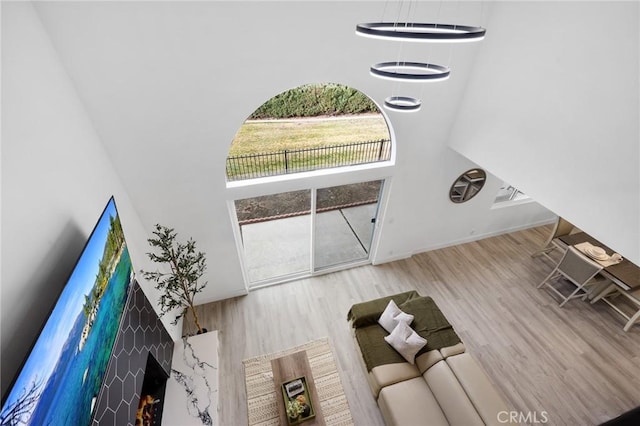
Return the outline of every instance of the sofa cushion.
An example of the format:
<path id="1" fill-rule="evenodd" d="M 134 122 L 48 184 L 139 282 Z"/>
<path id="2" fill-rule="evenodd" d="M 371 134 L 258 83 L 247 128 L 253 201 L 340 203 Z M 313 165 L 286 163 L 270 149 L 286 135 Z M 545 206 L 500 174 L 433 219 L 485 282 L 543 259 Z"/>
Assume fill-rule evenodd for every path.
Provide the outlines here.
<path id="1" fill-rule="evenodd" d="M 478 363 L 467 352 L 462 354 L 451 356 L 445 360 L 452 370 L 486 425 L 503 425 L 506 423 L 498 421 L 498 413 L 502 411 L 509 411 L 508 407 Z"/>
<path id="2" fill-rule="evenodd" d="M 358 353 L 361 364 L 365 371 L 366 377 L 373 394 L 376 399 L 381 388 L 401 381 L 417 377 L 421 377 L 421 372 L 418 371 L 416 367 L 404 361 L 398 363 L 386 364 L 372 368 L 371 371 L 367 371 L 363 356 L 358 343 L 355 337 L 356 329 L 351 329 L 356 349 Z"/>
<path id="3" fill-rule="evenodd" d="M 420 355 L 416 356 L 415 363 L 421 375 L 428 369 L 439 361 L 444 360 L 439 350 L 431 350 Z"/>
<path id="4" fill-rule="evenodd" d="M 379 318 L 378 322 L 387 332 L 392 333 L 400 321 L 401 322 L 405 323 L 409 326 L 415 317 L 400 310 L 393 300 L 390 300 L 387 306 Z"/>
<path id="5" fill-rule="evenodd" d="M 440 352 L 443 358 L 447 358 L 447 357 L 460 354 L 465 352 L 467 350 L 466 349 L 463 343 L 458 343 L 458 344 L 451 346 L 444 347 L 440 349 Z"/>
<path id="6" fill-rule="evenodd" d="M 420 373 L 417 367 L 406 362 L 401 363 L 387 364 L 374 367 L 369 374 L 369 383 L 376 398 L 382 388 L 402 381 L 418 377 L 420 377 Z"/>
<path id="7" fill-rule="evenodd" d="M 482 419 L 471 402 L 468 398 L 464 390 L 458 381 L 455 375 L 444 360 L 438 362 L 426 371 L 423 376 L 431 390 L 448 421 L 453 426 L 458 425 L 463 426 L 484 425 Z"/>
<path id="8" fill-rule="evenodd" d="M 419 297 L 419 294 L 414 290 L 410 291 L 355 304 L 352 306 L 347 315 L 347 320 L 352 322 L 353 327 L 359 327 L 377 324 L 380 316 L 388 304 L 390 300 L 394 300 L 398 306 L 413 297 Z"/>
<path id="9" fill-rule="evenodd" d="M 415 425 L 444 426 L 449 424 L 428 385 L 422 377 L 418 377 L 413 379 L 407 380 L 382 388 L 378 398 L 378 405 L 387 425 L 390 426 L 411 426 Z"/>
<path id="10" fill-rule="evenodd" d="M 420 350 L 427 344 L 427 340 L 419 336 L 406 322 L 400 321 L 390 335 L 384 337 L 385 341 L 389 344 L 407 360 L 411 365 L 415 364 L 415 357 L 419 350 Z"/>

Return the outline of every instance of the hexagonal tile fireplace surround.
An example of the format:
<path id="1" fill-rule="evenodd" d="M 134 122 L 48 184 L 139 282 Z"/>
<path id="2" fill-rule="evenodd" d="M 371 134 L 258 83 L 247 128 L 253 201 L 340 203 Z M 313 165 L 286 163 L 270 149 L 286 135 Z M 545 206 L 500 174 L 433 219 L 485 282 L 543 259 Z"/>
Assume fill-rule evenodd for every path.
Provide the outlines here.
<path id="1" fill-rule="evenodd" d="M 170 374 L 174 343 L 138 283 L 134 281 L 129 295 L 102 388 L 95 405 L 95 413 L 92 424 L 98 426 L 132 424 L 135 420 L 142 389 L 148 357 L 153 356 L 167 378 Z"/>

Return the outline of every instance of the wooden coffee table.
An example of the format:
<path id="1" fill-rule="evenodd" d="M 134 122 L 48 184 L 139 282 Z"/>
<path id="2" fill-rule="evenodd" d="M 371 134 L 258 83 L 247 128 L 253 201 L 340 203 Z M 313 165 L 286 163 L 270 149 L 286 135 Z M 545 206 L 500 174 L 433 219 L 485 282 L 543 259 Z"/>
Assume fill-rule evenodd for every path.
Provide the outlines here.
<path id="1" fill-rule="evenodd" d="M 315 412 L 315 417 L 303 422 L 303 426 L 320 425 L 325 425 L 325 423 L 320 406 L 314 381 L 307 356 L 306 351 L 303 351 L 271 360 L 275 389 L 280 420 L 280 424 L 286 426 L 288 423 L 283 397 L 282 384 L 303 376 L 305 377 L 312 405 Z"/>

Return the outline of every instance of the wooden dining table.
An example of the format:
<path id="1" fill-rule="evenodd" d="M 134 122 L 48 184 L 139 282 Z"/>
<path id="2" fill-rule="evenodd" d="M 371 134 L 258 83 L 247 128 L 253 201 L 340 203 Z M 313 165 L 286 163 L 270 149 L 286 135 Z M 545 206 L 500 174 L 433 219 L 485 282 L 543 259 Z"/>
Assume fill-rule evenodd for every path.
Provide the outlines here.
<path id="1" fill-rule="evenodd" d="M 624 257 L 621 262 L 609 266 L 605 266 L 600 273 L 624 290 L 628 291 L 633 289 L 640 288 L 640 267 Z M 578 233 L 566 235 L 558 237 L 558 240 L 568 246 L 574 246 L 581 243 L 586 242 L 604 249 L 608 255 L 614 254 L 613 250 L 583 231 Z"/>

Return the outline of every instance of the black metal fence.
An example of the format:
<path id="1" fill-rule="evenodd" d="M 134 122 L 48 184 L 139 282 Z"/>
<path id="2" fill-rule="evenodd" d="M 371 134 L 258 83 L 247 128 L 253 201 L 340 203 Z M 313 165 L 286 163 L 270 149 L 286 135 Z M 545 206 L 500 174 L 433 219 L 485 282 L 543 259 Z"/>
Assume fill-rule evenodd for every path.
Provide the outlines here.
<path id="1" fill-rule="evenodd" d="M 227 157 L 226 170 L 228 181 L 248 179 L 301 172 L 342 166 L 364 164 L 389 160 L 391 152 L 390 146 L 390 140 L 380 140 L 376 141 L 364 142 L 322 147 L 288 150 L 270 153 L 256 154 Z"/>

